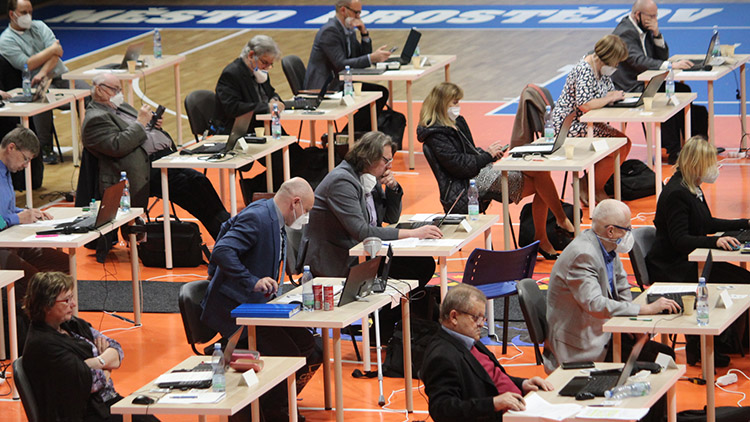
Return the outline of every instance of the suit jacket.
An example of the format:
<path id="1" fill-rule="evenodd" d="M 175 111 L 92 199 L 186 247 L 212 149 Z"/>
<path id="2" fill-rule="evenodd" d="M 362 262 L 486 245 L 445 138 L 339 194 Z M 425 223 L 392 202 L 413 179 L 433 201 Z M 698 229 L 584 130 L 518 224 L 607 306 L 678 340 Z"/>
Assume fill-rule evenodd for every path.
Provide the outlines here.
<path id="1" fill-rule="evenodd" d="M 480 363 L 461 342 L 440 328 L 426 349 L 421 373 L 429 403 L 429 414 L 435 422 L 475 421 L 502 421 L 502 414 L 494 410 L 493 397 L 499 394 L 498 390 L 487 372 Z M 477 349 L 486 355 L 505 373 L 505 369 L 499 363 L 493 354 L 480 342 L 475 342 Z M 523 378 L 509 376 L 515 385 L 522 391 Z"/>
<path id="2" fill-rule="evenodd" d="M 347 162 L 343 161 L 323 179 L 315 190 L 315 203 L 309 214 L 309 222 L 306 226 L 303 235 L 299 258 L 305 265 L 309 265 L 314 276 L 345 277 L 350 266 L 356 264 L 357 257 L 349 257 L 349 249 L 368 237 L 375 236 L 387 241 L 397 239 L 399 230 L 394 227 L 374 227 L 369 225 L 370 218 L 359 176 Z M 387 212 L 378 219 L 379 224 L 387 217 L 400 216 L 402 192 L 387 190 L 385 195 Z M 385 219 L 389 222 L 395 222 L 394 220 Z"/>
<path id="3" fill-rule="evenodd" d="M 200 319 L 210 327 L 220 332 L 226 338 L 239 328 L 230 314 L 232 309 L 243 303 L 264 303 L 269 299 L 262 293 L 252 291 L 258 280 L 265 277 L 278 278 L 281 246 L 280 223 L 273 198 L 254 202 L 224 223 L 212 253 L 208 269 L 208 273 L 211 279 L 206 295 L 202 303 L 203 311 Z"/>
<path id="4" fill-rule="evenodd" d="M 669 49 L 665 40 L 664 46 L 660 47 L 655 44 L 653 35 L 651 31 L 646 31 L 646 36 L 642 46 L 638 29 L 633 23 L 628 15 L 622 19 L 613 32 L 614 34 L 619 36 L 625 43 L 628 49 L 628 58 L 619 65 L 615 73 L 611 77 L 617 89 L 629 92 L 639 92 L 643 90 L 643 83 L 636 80 L 637 76 L 641 73 L 647 70 L 654 70 L 659 69 L 663 62 L 669 58 Z"/>
<path id="5" fill-rule="evenodd" d="M 328 89 L 341 89 L 342 83 L 338 77 L 338 73 L 343 70 L 347 64 L 351 68 L 365 68 L 371 65 L 368 55 L 372 52 L 372 43 L 370 38 L 366 38 L 359 42 L 355 31 L 346 31 L 337 18 L 333 17 L 325 24 L 321 28 L 316 34 L 307 65 L 304 83 L 305 89 L 321 89 L 329 75 L 333 75 L 333 79 Z M 347 38 L 349 42 L 349 49 L 347 45 Z"/>
<path id="6" fill-rule="evenodd" d="M 236 117 L 251 111 L 255 113 L 249 127 L 254 127 L 262 125 L 256 120 L 255 115 L 269 113 L 268 101 L 274 98 L 281 100 L 270 82 L 270 78 L 262 84 L 258 84 L 251 70 L 241 58 L 237 58 L 225 67 L 220 76 L 215 89 L 216 105 L 214 115 L 215 123 L 222 125 L 224 129 L 222 133 L 229 134 Z M 259 94 L 259 89 L 265 93 L 267 100 L 263 101 Z"/>
<path id="7" fill-rule="evenodd" d="M 551 272 L 547 296 L 547 311 L 548 337 L 545 343 L 545 370 L 550 372 L 562 363 L 569 361 L 602 361 L 606 354 L 606 348 L 610 340 L 611 334 L 602 332 L 602 325 L 612 316 L 637 315 L 641 306 L 632 303 L 629 283 L 618 255 L 613 261 L 616 298 L 610 291 L 606 266 L 599 241 L 593 230 L 586 230 L 567 246 L 555 263 Z"/>
<path id="8" fill-rule="evenodd" d="M 729 220 L 713 218 L 706 202 L 690 192 L 683 184 L 681 172 L 677 171 L 670 179 L 658 199 L 654 221 L 656 229 L 656 240 L 646 258 L 649 274 L 652 279 L 660 281 L 672 281 L 697 282 L 697 263 L 688 261 L 688 256 L 695 248 L 716 248 L 718 237 L 709 236 L 715 232 L 748 228 L 748 219 Z"/>

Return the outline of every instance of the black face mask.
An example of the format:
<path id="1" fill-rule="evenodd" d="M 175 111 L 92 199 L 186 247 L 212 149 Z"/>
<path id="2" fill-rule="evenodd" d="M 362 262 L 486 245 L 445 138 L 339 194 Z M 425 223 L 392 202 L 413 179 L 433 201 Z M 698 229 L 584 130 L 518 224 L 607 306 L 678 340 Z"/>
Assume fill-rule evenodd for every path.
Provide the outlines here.
<path id="1" fill-rule="evenodd" d="M 642 22 L 642 19 L 639 14 L 639 18 L 637 24 L 640 29 L 645 33 L 649 33 L 650 31 L 644 26 Z"/>

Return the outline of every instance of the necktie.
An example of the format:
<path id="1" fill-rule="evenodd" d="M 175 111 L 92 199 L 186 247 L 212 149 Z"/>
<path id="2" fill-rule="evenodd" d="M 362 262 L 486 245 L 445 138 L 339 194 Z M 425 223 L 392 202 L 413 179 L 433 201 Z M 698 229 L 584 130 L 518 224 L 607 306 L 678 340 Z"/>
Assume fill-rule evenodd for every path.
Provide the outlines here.
<path id="1" fill-rule="evenodd" d="M 281 257 L 280 273 L 278 279 L 280 285 L 283 283 L 285 275 L 286 243 L 286 234 L 285 229 L 286 228 L 282 227 L 280 232 L 281 236 L 281 249 L 280 253 Z"/>

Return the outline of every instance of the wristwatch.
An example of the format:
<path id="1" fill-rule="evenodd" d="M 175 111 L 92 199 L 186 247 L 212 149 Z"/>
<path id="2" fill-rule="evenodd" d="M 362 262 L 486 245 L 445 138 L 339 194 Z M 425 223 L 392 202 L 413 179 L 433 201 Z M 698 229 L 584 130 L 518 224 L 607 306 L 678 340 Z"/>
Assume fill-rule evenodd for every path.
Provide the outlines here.
<path id="1" fill-rule="evenodd" d="M 101 356 L 97 356 L 97 360 L 101 363 L 102 367 L 106 366 L 106 362 L 105 361 Z"/>

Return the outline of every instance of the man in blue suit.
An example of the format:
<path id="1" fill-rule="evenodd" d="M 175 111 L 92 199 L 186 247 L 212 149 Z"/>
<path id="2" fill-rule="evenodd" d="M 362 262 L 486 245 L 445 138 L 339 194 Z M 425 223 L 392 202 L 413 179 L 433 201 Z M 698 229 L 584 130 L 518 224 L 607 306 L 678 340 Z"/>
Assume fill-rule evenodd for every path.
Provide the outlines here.
<path id="1" fill-rule="evenodd" d="M 223 224 L 211 256 L 208 271 L 211 281 L 205 298 L 202 303 L 203 311 L 201 319 L 208 326 L 219 331 L 225 340 L 239 328 L 230 314 L 232 309 L 243 303 L 265 303 L 275 295 L 283 278 L 283 271 L 279 267 L 285 256 L 285 226 L 295 228 L 303 222 L 314 202 L 314 191 L 304 179 L 294 178 L 283 183 L 273 199 L 263 200 L 254 202 Z M 301 390 L 322 361 L 322 357 L 311 332 L 305 328 L 277 327 L 256 327 L 257 348 L 264 356 L 301 356 L 307 358 L 307 365 L 297 372 L 297 390 Z M 288 414 L 285 385 L 281 384 L 260 398 L 265 422 L 288 419 Z"/>

